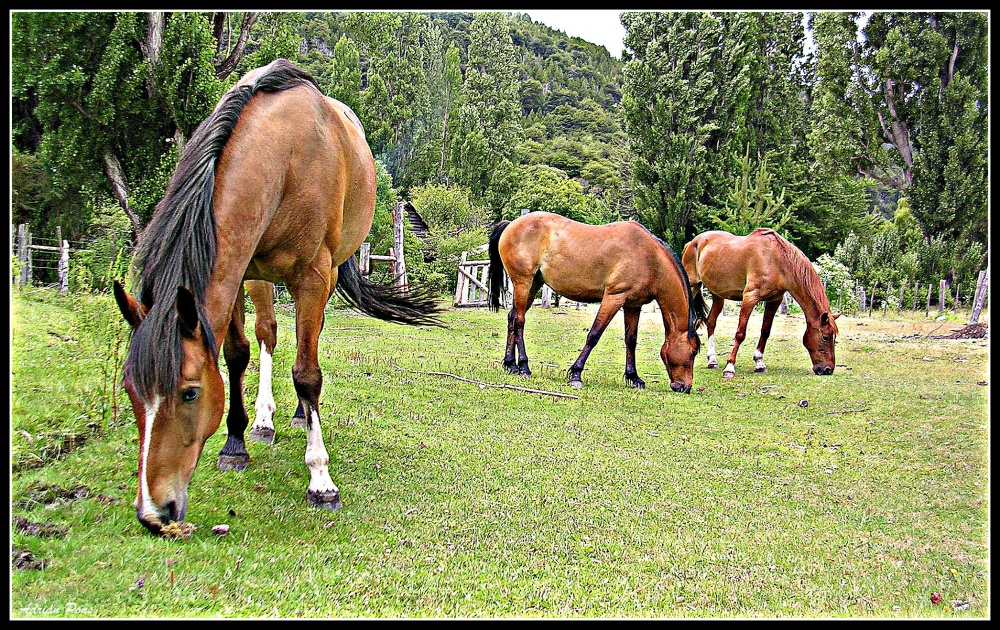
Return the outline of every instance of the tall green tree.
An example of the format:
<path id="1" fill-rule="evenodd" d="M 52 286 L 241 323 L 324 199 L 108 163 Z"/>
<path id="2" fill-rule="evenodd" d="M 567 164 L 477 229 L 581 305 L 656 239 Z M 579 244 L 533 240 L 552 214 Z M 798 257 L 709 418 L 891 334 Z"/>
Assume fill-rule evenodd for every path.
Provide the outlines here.
<path id="1" fill-rule="evenodd" d="M 414 138 L 419 135 L 418 123 L 425 117 L 428 106 L 422 37 L 428 24 L 427 14 L 412 12 L 357 12 L 345 14 L 344 27 L 354 34 L 362 59 L 362 94 L 359 115 L 365 125 L 371 150 L 384 161 L 395 183 L 399 185 L 407 179 L 414 149 Z"/>
<path id="2" fill-rule="evenodd" d="M 966 236 L 985 242 L 987 217 L 988 89 L 988 15 L 984 12 L 873 12 L 862 29 L 858 13 L 817 13 L 812 20 L 817 50 L 817 64 L 814 112 L 817 121 L 809 140 L 825 170 L 860 173 L 907 194 L 926 238 Z"/>
<path id="3" fill-rule="evenodd" d="M 452 180 L 472 190 L 473 194 L 483 196 L 496 214 L 504 198 L 510 195 L 511 181 L 509 177 L 519 160 L 515 152 L 523 137 L 518 89 L 517 61 L 511 37 L 509 19 L 505 14 L 494 12 L 476 13 L 471 25 L 467 67 L 464 85 L 465 98 L 460 115 L 459 129 L 457 136 L 460 140 L 453 152 L 449 171 Z"/>
<path id="4" fill-rule="evenodd" d="M 746 151 L 767 157 L 774 165 L 774 193 L 804 177 L 807 155 L 803 133 L 796 131 L 807 115 L 801 96 L 805 84 L 799 64 L 804 36 L 799 13 L 624 12 L 621 17 L 626 30 L 621 114 L 628 139 L 636 212 L 642 222 L 677 249 L 696 232 L 716 226 L 711 214 L 725 205 L 730 190 L 741 177 L 740 160 Z"/>
<path id="5" fill-rule="evenodd" d="M 269 42 L 268 37 L 288 36 L 287 18 L 260 21 L 257 13 L 109 12 L 25 13 L 12 14 L 12 63 L 13 145 L 35 156 L 53 175 L 55 194 L 68 198 L 82 190 L 114 197 L 138 233 L 146 223 L 163 192 L 180 150 L 196 126 L 208 115 L 248 54 L 258 63 L 270 44 L 273 51 L 287 53 L 293 50 L 286 43 Z M 267 30 L 257 36 L 255 26 Z"/>

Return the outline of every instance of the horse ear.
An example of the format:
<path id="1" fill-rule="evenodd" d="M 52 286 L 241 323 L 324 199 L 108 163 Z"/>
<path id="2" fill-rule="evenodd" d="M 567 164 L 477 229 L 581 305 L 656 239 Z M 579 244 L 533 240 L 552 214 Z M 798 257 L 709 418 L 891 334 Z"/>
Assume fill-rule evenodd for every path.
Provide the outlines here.
<path id="1" fill-rule="evenodd" d="M 199 331 L 199 318 L 196 300 L 193 294 L 185 287 L 179 285 L 177 294 L 176 309 L 178 316 L 178 321 L 182 334 L 186 337 L 193 337 Z"/>
<path id="2" fill-rule="evenodd" d="M 843 313 L 844 312 L 837 312 L 833 317 L 834 320 L 838 319 Z"/>
<path id="3" fill-rule="evenodd" d="M 148 309 L 138 303 L 136 299 L 127 292 L 119 281 L 115 280 L 113 284 L 114 295 L 117 304 L 125 320 L 131 325 L 133 329 L 138 327 L 148 311 Z"/>

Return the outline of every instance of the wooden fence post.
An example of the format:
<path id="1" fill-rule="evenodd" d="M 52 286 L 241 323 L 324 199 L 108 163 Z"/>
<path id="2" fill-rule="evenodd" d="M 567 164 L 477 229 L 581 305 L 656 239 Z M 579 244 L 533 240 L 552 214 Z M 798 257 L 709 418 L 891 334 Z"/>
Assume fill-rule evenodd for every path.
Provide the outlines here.
<path id="1" fill-rule="evenodd" d="M 946 284 L 946 280 L 941 278 L 939 285 L 939 313 L 943 312 L 945 308 Z"/>
<path id="2" fill-rule="evenodd" d="M 869 298 L 869 309 L 868 313 L 869 317 L 871 317 L 874 307 L 876 293 L 878 285 L 878 281 L 876 281 L 872 288 L 871 294 Z"/>
<path id="3" fill-rule="evenodd" d="M 31 237 L 27 224 L 20 224 L 18 230 L 18 259 L 22 266 L 19 279 L 19 285 L 22 286 L 29 284 L 31 279 L 31 255 L 30 251 Z"/>
<path id="4" fill-rule="evenodd" d="M 455 296 L 454 304 L 457 305 L 464 303 L 465 288 L 467 281 L 464 274 L 462 272 L 462 268 L 465 264 L 467 260 L 467 252 L 463 251 L 460 258 L 459 269 L 457 277 Z"/>
<path id="5" fill-rule="evenodd" d="M 66 294 L 68 291 L 69 277 L 68 279 L 69 255 L 69 242 L 61 239 L 61 228 L 57 228 L 57 236 L 59 244 L 59 259 L 58 266 L 59 290 L 61 294 Z"/>
<path id="6" fill-rule="evenodd" d="M 866 294 L 863 286 L 859 286 L 859 297 L 860 311 L 862 315 L 866 311 Z"/>
<path id="7" fill-rule="evenodd" d="M 371 250 L 371 244 L 366 241 L 361 244 L 359 251 L 359 257 L 360 271 L 361 275 L 366 276 L 370 274 L 371 270 L 371 262 L 370 258 Z"/>
<path id="8" fill-rule="evenodd" d="M 404 293 L 407 285 L 406 270 L 404 256 L 404 233 L 403 228 L 404 206 L 404 202 L 397 202 L 394 207 L 393 216 L 394 247 L 393 249 L 395 257 L 394 268 L 395 285 L 404 289 Z"/>
<path id="9" fill-rule="evenodd" d="M 912 310 L 916 312 L 917 306 L 919 286 L 919 281 L 916 281 L 914 285 L 913 295 Z"/>
<path id="10" fill-rule="evenodd" d="M 985 302 L 988 291 L 989 273 L 989 267 L 987 269 L 980 271 L 977 283 L 973 308 L 969 323 L 977 323 Z"/>

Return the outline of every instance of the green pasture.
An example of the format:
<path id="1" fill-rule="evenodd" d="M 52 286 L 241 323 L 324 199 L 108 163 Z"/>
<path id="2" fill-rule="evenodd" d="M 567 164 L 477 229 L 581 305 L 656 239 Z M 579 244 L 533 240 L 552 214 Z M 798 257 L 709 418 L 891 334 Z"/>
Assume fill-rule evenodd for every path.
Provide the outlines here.
<path id="1" fill-rule="evenodd" d="M 401 326 L 330 308 L 319 348 L 324 377 L 321 411 L 331 473 L 345 506 L 335 513 L 306 506 L 305 432 L 289 425 L 296 404 L 290 375 L 294 356 L 294 322 L 288 311 L 279 308 L 279 341 L 275 357 L 276 439 L 272 446 L 249 442 L 252 463 L 243 473 L 219 473 L 214 463 L 225 438 L 225 425 L 210 439 L 191 485 L 187 521 L 197 527 L 190 540 L 162 539 L 147 534 L 134 515 L 138 437 L 128 399 L 117 387 L 128 336 L 111 297 L 12 289 L 11 428 L 11 617 L 22 618 L 989 618 L 989 339 L 936 339 L 962 327 L 968 316 L 880 315 L 840 318 L 836 374 L 814 377 L 802 343 L 802 316 L 778 316 L 765 357 L 768 373 L 751 372 L 761 315 L 754 315 L 733 379 L 725 380 L 698 355 L 691 395 L 672 393 L 658 353 L 663 337 L 658 313 L 643 312 L 636 363 L 648 389 L 632 391 L 623 384 L 624 354 L 620 314 L 589 359 L 581 391 L 568 387 L 564 372 L 580 350 L 595 310 L 570 306 L 529 311 L 525 336 L 534 376 L 507 375 L 500 366 L 507 316 L 482 309 L 446 310 L 447 329 Z M 731 347 L 736 317 L 721 318 L 717 343 L 721 363 Z M 257 376 L 256 344 L 246 383 L 251 416 Z"/>

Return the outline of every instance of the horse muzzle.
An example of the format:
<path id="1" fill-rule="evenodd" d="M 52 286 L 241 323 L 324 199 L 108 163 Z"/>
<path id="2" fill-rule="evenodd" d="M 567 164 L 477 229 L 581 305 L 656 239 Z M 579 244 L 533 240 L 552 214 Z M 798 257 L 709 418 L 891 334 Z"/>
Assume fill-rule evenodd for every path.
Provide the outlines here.
<path id="1" fill-rule="evenodd" d="M 186 514 L 187 500 L 186 495 L 177 500 L 170 500 L 161 506 L 156 506 L 148 502 L 136 506 L 136 515 L 141 524 L 153 534 L 160 535 L 164 526 L 174 521 L 183 521 Z"/>
<path id="2" fill-rule="evenodd" d="M 821 376 L 832 375 L 835 369 L 831 366 L 821 365 L 812 367 L 815 374 Z"/>
<path id="3" fill-rule="evenodd" d="M 692 385 L 686 385 L 681 382 L 671 382 L 670 386 L 671 390 L 675 392 L 689 394 L 691 390 Z"/>

